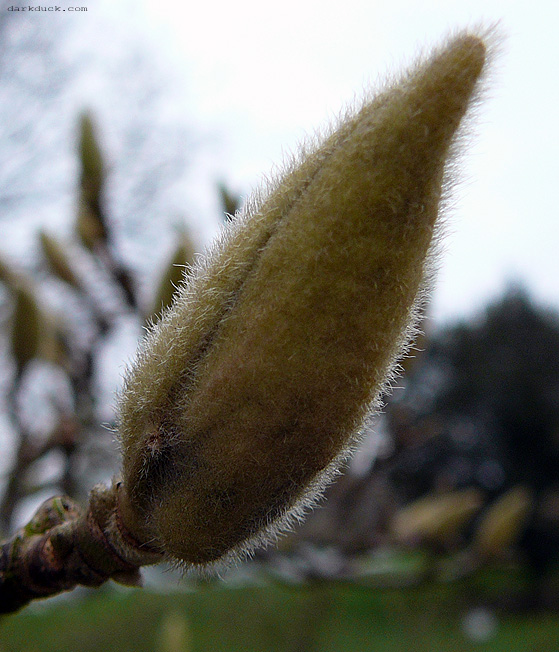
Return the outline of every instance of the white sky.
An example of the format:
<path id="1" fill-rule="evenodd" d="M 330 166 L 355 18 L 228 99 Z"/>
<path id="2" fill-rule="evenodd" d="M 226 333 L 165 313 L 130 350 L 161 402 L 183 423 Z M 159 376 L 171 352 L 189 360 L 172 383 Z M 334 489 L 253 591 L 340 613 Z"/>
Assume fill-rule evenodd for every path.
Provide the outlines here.
<path id="1" fill-rule="evenodd" d="M 216 138 L 199 173 L 227 180 L 232 187 L 245 194 L 307 134 L 322 126 L 386 71 L 396 71 L 424 48 L 438 43 L 448 31 L 468 25 L 499 23 L 506 38 L 495 69 L 494 82 L 477 124 L 477 135 L 464 167 L 464 182 L 457 194 L 431 312 L 439 320 L 468 314 L 499 293 L 509 281 L 522 280 L 539 300 L 559 308 L 559 235 L 555 191 L 558 174 L 557 154 L 559 143 L 556 114 L 559 103 L 559 41 L 557 34 L 559 3 L 494 0 L 449 0 L 374 2 L 370 0 L 284 0 L 278 4 L 252 0 L 186 2 L 182 0 L 142 0 L 134 16 L 149 38 L 155 40 L 188 93 L 191 110 Z M 133 5 L 122 3 L 123 21 Z"/>

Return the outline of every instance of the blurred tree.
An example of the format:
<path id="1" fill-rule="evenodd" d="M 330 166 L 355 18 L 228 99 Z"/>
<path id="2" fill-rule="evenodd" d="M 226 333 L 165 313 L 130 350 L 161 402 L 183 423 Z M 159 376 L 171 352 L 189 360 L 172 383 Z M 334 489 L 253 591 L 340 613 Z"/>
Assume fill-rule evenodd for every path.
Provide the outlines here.
<path id="1" fill-rule="evenodd" d="M 523 521 L 520 528 L 514 505 L 507 510 L 512 514 L 505 527 L 499 525 L 504 509 L 485 527 L 491 530 L 511 530 L 537 576 L 541 576 L 559 555 L 559 315 L 536 305 L 523 288 L 511 287 L 501 299 L 489 305 L 481 318 L 463 322 L 433 333 L 421 362 L 407 380 L 405 392 L 388 410 L 391 430 L 401 449 L 392 461 L 391 478 L 404 502 L 435 492 L 472 487 L 481 488 L 494 506 L 487 509 L 488 515 L 507 492 L 519 486 L 511 496 L 532 494 L 531 509 L 526 508 L 527 499 L 515 500 Z M 478 541 L 490 536 L 477 532 Z"/>
<path id="2" fill-rule="evenodd" d="M 69 80 L 75 78 L 77 71 L 75 62 L 62 59 L 60 49 L 56 44 L 64 42 L 68 34 L 68 24 L 42 16 L 48 21 L 26 20 L 18 12 L 8 11 L 11 2 L 0 0 L 0 105 L 1 109 L 0 134 L 0 219 L 14 219 L 42 201 L 51 201 L 62 192 L 71 190 L 72 182 L 64 172 L 64 157 L 52 155 L 61 151 L 63 130 L 60 126 L 60 107 L 66 100 L 69 89 Z"/>
<path id="3" fill-rule="evenodd" d="M 192 246 L 176 207 L 184 205 L 184 193 L 176 188 L 184 177 L 191 151 L 185 120 L 177 120 L 172 113 L 183 109 L 178 100 L 169 108 L 171 78 L 165 75 L 158 57 L 135 35 L 120 24 L 109 37 L 110 22 L 98 12 L 84 21 L 60 22 L 51 15 L 33 21 L 7 9 L 11 3 L 0 1 L 0 227 L 3 237 L 0 256 L 0 438 L 7 453 L 1 461 L 0 528 L 6 530 L 18 509 L 30 510 L 44 497 L 40 490 L 57 491 L 80 497 L 93 483 L 105 479 L 117 465 L 112 427 L 112 401 L 119 378 L 119 361 L 134 349 L 146 319 L 155 316 L 170 299 L 174 288 L 163 269 L 172 269 L 174 285 L 192 258 Z M 94 107 L 97 120 L 104 125 L 101 149 L 98 124 L 89 113 L 82 116 L 76 129 L 75 117 L 86 99 Z M 110 47 L 98 49 L 96 41 L 101 21 Z"/>
<path id="4" fill-rule="evenodd" d="M 499 301 L 487 307 L 484 318 L 461 323 L 433 334 L 421 364 L 409 377 L 404 395 L 392 405 L 389 415 L 392 429 L 397 440 L 414 443 L 416 448 L 407 446 L 400 469 L 403 474 L 408 466 L 415 466 L 418 479 L 425 470 L 428 484 L 443 483 L 454 487 L 477 483 L 486 491 L 499 493 L 506 486 L 518 483 L 529 485 L 540 491 L 559 481 L 559 320 L 557 315 L 537 307 L 524 290 L 513 288 Z M 453 455 L 461 456 L 461 464 Z M 440 465 L 433 460 L 441 457 Z"/>
<path id="5" fill-rule="evenodd" d="M 464 415 L 473 420 L 480 420 L 490 428 L 501 443 L 503 462 L 506 468 L 506 483 L 523 482 L 541 490 L 559 480 L 559 317 L 536 307 L 525 291 L 516 288 L 507 292 L 502 300 L 488 307 L 483 322 L 476 324 L 462 324 L 449 330 L 432 343 L 431 358 L 435 364 L 448 370 L 447 381 L 436 398 L 434 409 L 447 420 L 455 415 Z"/>
<path id="6" fill-rule="evenodd" d="M 145 278 L 156 273 L 173 245 L 170 226 L 175 221 L 183 219 L 183 207 L 188 204 L 187 173 L 194 148 L 194 130 L 185 112 L 185 99 L 162 56 L 137 29 L 121 21 L 117 25 L 109 9 L 100 7 L 86 20 L 59 21 L 53 14 L 41 14 L 41 20 L 28 20 L 18 12 L 7 11 L 9 3 L 2 1 L 0 19 L 0 101 L 2 120 L 0 126 L 0 219 L 11 255 L 28 269 L 32 267 L 36 252 L 35 231 L 49 223 L 55 232 L 68 234 L 74 206 L 76 185 L 75 145 L 76 141 L 75 117 L 85 105 L 92 110 L 102 131 L 105 169 L 110 175 L 104 191 L 105 209 L 111 214 L 112 230 L 110 241 L 113 257 Z M 106 34 L 106 47 L 98 48 L 98 33 Z"/>
<path id="7" fill-rule="evenodd" d="M 92 482 L 114 472 L 117 460 L 110 432 L 114 424 L 109 423 L 103 428 L 98 425 L 99 402 L 103 399 L 99 384 L 102 362 L 101 352 L 115 336 L 124 317 L 136 325 L 136 335 L 147 317 L 155 319 L 162 308 L 170 302 L 186 265 L 191 263 L 194 250 L 185 232 L 181 233 L 171 262 L 167 265 L 154 299 L 150 297 L 149 306 L 143 306 L 131 273 L 115 255 L 112 224 L 108 218 L 104 190 L 106 183 L 105 167 L 92 116 L 84 114 L 79 123 L 79 200 L 73 242 L 62 242 L 46 231 L 41 231 L 38 236 L 42 257 L 42 275 L 37 279 L 5 261 L 0 262 L 0 280 L 8 291 L 8 302 L 11 312 L 9 342 L 9 355 L 14 370 L 8 382 L 7 407 L 11 427 L 15 435 L 16 451 L 7 479 L 6 488 L 0 503 L 0 525 L 5 532 L 9 529 L 14 511 L 22 500 L 46 488 L 79 497 L 88 491 Z M 59 303 L 68 307 L 62 311 L 45 301 L 40 290 L 45 281 L 55 286 Z M 43 392 L 50 385 L 55 390 Z"/>

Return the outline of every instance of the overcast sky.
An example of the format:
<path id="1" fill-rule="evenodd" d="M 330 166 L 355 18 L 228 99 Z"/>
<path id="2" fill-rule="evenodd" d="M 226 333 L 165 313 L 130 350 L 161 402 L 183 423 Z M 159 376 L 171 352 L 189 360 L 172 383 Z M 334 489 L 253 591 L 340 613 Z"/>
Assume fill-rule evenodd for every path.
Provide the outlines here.
<path id="1" fill-rule="evenodd" d="M 499 31 L 505 36 L 487 99 L 478 117 L 476 135 L 463 168 L 463 182 L 456 195 L 456 207 L 451 218 L 431 313 L 439 320 L 468 314 L 496 295 L 510 282 L 523 281 L 539 300 L 559 308 L 559 236 L 555 190 L 558 174 L 557 154 L 559 143 L 556 114 L 559 103 L 559 41 L 557 34 L 559 3 L 543 2 L 534 3 L 499 0 L 450 0 L 374 2 L 370 0 L 284 0 L 280 4 L 245 0 L 192 3 L 179 0 L 144 0 L 134 11 L 139 28 L 160 48 L 187 94 L 190 110 L 214 137 L 198 174 L 226 179 L 236 189 L 245 194 L 307 134 L 323 126 L 387 72 L 395 72 L 429 46 L 439 43 L 449 31 L 467 26 L 500 22 Z M 123 21 L 133 5 L 122 3 Z"/>

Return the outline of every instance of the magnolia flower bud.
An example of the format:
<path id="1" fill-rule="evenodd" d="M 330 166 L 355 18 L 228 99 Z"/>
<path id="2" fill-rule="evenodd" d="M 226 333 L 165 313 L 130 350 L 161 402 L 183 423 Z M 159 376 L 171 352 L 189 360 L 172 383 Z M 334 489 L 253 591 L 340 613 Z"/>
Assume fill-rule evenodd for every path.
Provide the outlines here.
<path id="1" fill-rule="evenodd" d="M 473 541 L 474 549 L 478 555 L 484 558 L 493 558 L 504 554 L 517 542 L 527 521 L 533 506 L 533 496 L 531 490 L 523 486 L 515 486 L 490 505 L 480 521 Z"/>
<path id="2" fill-rule="evenodd" d="M 202 262 L 193 270 L 171 307 L 147 337 L 125 381 L 120 403 L 120 432 L 123 454 L 124 518 L 129 529 L 174 560 L 190 565 L 206 564 L 245 552 L 272 535 L 313 501 L 343 460 L 371 406 L 375 404 L 408 340 L 426 273 L 442 193 L 444 172 L 457 130 L 475 92 L 487 55 L 482 39 L 465 33 L 348 118 L 320 144 L 308 148 L 275 185 L 252 200 Z"/>
<path id="3" fill-rule="evenodd" d="M 80 289 L 80 282 L 73 269 L 67 254 L 63 246 L 58 240 L 45 231 L 41 231 L 39 235 L 40 244 L 46 261 L 52 273 L 63 281 L 77 289 Z"/>
<path id="4" fill-rule="evenodd" d="M 101 191 L 104 181 L 104 167 L 102 155 L 97 140 L 96 133 L 96 129 L 90 114 L 83 114 L 80 121 L 79 146 L 79 150 L 81 166 L 81 183 L 82 193 L 91 201 L 96 201 Z"/>
<path id="5" fill-rule="evenodd" d="M 154 301 L 146 321 L 149 323 L 157 319 L 162 310 L 166 309 L 171 305 L 178 288 L 184 277 L 185 272 L 185 268 L 190 267 L 193 262 L 195 254 L 194 246 L 192 241 L 188 234 L 184 233 L 179 237 L 178 245 L 175 250 L 165 269 L 158 286 Z"/>
<path id="6" fill-rule="evenodd" d="M 391 524 L 393 534 L 398 541 L 406 543 L 429 543 L 443 545 L 455 538 L 483 505 L 483 497 L 480 491 L 474 488 L 440 494 L 431 494 L 417 500 L 398 511 L 394 517 Z"/>
<path id="7" fill-rule="evenodd" d="M 44 319 L 32 289 L 21 284 L 14 288 L 14 308 L 12 320 L 11 349 L 19 374 L 32 359 L 39 355 L 41 342 L 44 332 Z"/>
<path id="8" fill-rule="evenodd" d="M 107 241 L 108 235 L 102 208 L 103 198 L 102 198 L 105 181 L 105 174 L 103 157 L 97 141 L 95 124 L 89 114 L 84 114 L 81 118 L 79 128 L 79 153 L 81 169 L 80 180 L 80 197 L 76 225 L 76 230 L 84 246 L 92 251 L 100 243 Z"/>

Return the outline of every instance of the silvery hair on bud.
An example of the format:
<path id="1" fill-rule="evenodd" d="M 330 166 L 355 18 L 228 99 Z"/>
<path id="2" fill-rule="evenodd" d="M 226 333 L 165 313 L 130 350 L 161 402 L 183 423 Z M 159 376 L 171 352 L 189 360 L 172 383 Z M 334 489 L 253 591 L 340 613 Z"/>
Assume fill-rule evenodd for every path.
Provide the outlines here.
<path id="1" fill-rule="evenodd" d="M 476 99 L 485 65 L 488 34 L 460 33 L 401 78 L 351 113 L 320 142 L 308 146 L 266 190 L 256 194 L 189 275 L 174 302 L 148 334 L 126 376 L 119 406 L 119 428 L 123 454 L 123 481 L 130 503 L 127 526 L 184 567 L 208 567 L 247 553 L 276 535 L 314 502 L 347 455 L 365 419 L 394 373 L 395 365 L 411 341 L 432 264 L 441 205 L 455 180 L 454 159 L 463 117 Z"/>

